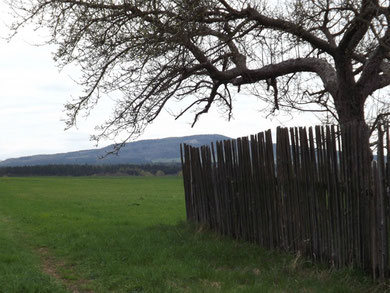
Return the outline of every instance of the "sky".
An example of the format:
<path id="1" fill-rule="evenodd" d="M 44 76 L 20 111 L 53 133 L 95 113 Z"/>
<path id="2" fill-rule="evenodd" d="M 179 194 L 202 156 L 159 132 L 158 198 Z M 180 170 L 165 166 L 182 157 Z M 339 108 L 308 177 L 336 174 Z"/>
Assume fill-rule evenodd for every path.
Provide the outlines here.
<path id="1" fill-rule="evenodd" d="M 115 141 L 101 141 L 97 147 L 95 141 L 90 141 L 90 135 L 94 133 L 94 127 L 99 124 L 110 115 L 111 106 L 109 102 L 104 102 L 97 107 L 88 118 L 80 118 L 77 127 L 65 131 L 64 114 L 64 104 L 81 94 L 81 89 L 75 81 L 80 71 L 75 67 L 65 67 L 61 72 L 52 58 L 55 47 L 34 45 L 42 42 L 42 37 L 33 31 L 25 30 L 9 42 L 0 38 L 0 160 L 11 158 L 41 154 L 49 154 L 105 147 Z M 294 117 L 295 118 L 281 116 L 265 118 L 267 113 L 261 112 L 263 106 L 255 96 L 238 96 L 234 105 L 233 119 L 229 122 L 213 107 L 209 114 L 203 115 L 195 126 L 191 128 L 193 115 L 187 115 L 176 121 L 166 110 L 146 130 L 137 140 L 201 134 L 222 134 L 233 138 L 245 136 L 281 126 L 298 126 L 311 125 L 318 122 L 315 117 L 307 114 Z M 0 37 L 7 36 L 8 30 L 3 21 L 7 22 L 7 7 L 0 1 Z"/>

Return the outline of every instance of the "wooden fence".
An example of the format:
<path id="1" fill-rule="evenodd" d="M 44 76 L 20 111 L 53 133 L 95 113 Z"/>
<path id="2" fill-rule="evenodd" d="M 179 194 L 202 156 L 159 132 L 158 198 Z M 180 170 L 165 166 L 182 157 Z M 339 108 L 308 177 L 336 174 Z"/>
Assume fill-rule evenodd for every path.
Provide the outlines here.
<path id="1" fill-rule="evenodd" d="M 364 143 L 364 138 L 367 133 L 366 126 L 351 124 L 340 129 L 334 126 L 318 126 L 314 128 L 277 128 L 276 150 L 272 140 L 271 131 L 233 140 L 222 141 L 212 145 L 198 148 L 187 145 L 181 147 L 183 175 L 185 190 L 187 219 L 191 221 L 208 225 L 212 229 L 229 236 L 255 242 L 266 248 L 297 252 L 319 262 L 326 263 L 337 268 L 351 265 L 369 271 L 375 279 L 383 279 L 388 276 L 389 267 L 388 246 L 388 218 L 389 212 L 388 197 L 390 173 L 384 152 L 389 153 L 389 133 L 379 129 L 377 159 L 373 160 Z"/>

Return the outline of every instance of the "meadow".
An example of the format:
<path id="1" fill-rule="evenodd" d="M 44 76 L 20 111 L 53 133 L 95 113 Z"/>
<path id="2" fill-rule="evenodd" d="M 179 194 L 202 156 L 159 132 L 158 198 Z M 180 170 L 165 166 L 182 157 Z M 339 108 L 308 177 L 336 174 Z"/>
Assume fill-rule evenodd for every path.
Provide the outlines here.
<path id="1" fill-rule="evenodd" d="M 185 223 L 184 192 L 181 177 L 52 177 L 0 178 L 0 292 L 182 292 L 382 292 L 387 289 L 386 284 L 374 284 L 361 272 L 351 269 L 346 269 L 338 271 L 314 264 L 295 255 L 265 250 L 256 245 L 225 238 L 209 231 L 203 227 Z"/>

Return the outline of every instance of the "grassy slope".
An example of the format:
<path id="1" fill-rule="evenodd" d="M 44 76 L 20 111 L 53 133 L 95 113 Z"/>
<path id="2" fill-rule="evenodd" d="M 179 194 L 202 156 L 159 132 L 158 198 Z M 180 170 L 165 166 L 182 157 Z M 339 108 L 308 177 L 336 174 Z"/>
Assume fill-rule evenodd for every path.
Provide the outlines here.
<path id="1" fill-rule="evenodd" d="M 289 255 L 266 251 L 255 245 L 230 240 L 208 232 L 200 232 L 184 223 L 185 216 L 182 183 L 178 177 L 149 178 L 141 177 L 107 178 L 92 178 L 0 178 L 0 292 L 63 292 L 64 284 L 72 283 L 87 291 L 102 292 L 354 292 L 381 291 L 383 287 L 373 286 L 368 279 L 353 271 L 331 272 Z M 52 256 L 51 263 L 58 263 L 57 272 L 59 281 L 42 273 L 42 264 L 47 256 L 39 255 L 44 249 Z"/>

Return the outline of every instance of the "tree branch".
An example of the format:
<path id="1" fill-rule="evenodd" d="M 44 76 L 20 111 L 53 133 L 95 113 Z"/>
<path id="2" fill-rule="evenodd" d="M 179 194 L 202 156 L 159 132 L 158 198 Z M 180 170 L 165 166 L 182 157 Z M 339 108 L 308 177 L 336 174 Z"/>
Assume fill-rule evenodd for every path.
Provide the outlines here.
<path id="1" fill-rule="evenodd" d="M 351 54 L 356 47 L 362 39 L 368 30 L 369 26 L 377 11 L 378 4 L 378 0 L 362 0 L 362 6 L 359 14 L 352 20 L 350 25 L 344 34 L 344 35 L 339 44 L 338 51 L 342 54 Z"/>
<path id="2" fill-rule="evenodd" d="M 389 85 L 390 66 L 386 63 L 385 59 L 388 55 L 390 51 L 390 28 L 388 28 L 383 38 L 379 40 L 379 44 L 378 46 L 371 55 L 368 60 L 365 64 L 363 68 L 361 76 L 357 82 L 357 86 L 367 95 L 369 95 L 376 90 L 383 87 Z M 387 72 L 382 72 L 385 74 L 379 75 L 385 66 Z"/>
<path id="3" fill-rule="evenodd" d="M 317 73 L 323 81 L 325 89 L 331 93 L 335 93 L 337 89 L 337 82 L 336 73 L 332 66 L 327 61 L 315 58 L 300 58 L 296 59 L 292 59 L 275 64 L 265 66 L 259 69 L 250 70 L 240 73 L 241 77 L 236 78 L 231 81 L 232 84 L 238 86 L 272 78 L 298 72 L 310 72 Z"/>
<path id="4" fill-rule="evenodd" d="M 260 25 L 264 27 L 281 31 L 288 33 L 304 40 L 311 44 L 312 46 L 321 50 L 328 53 L 329 55 L 334 56 L 336 55 L 336 47 L 333 46 L 326 41 L 320 38 L 309 32 L 302 27 L 294 23 L 281 19 L 277 19 L 268 17 L 260 13 L 255 9 L 250 7 L 245 10 L 241 13 L 247 15 L 248 19 L 255 21 Z"/>

